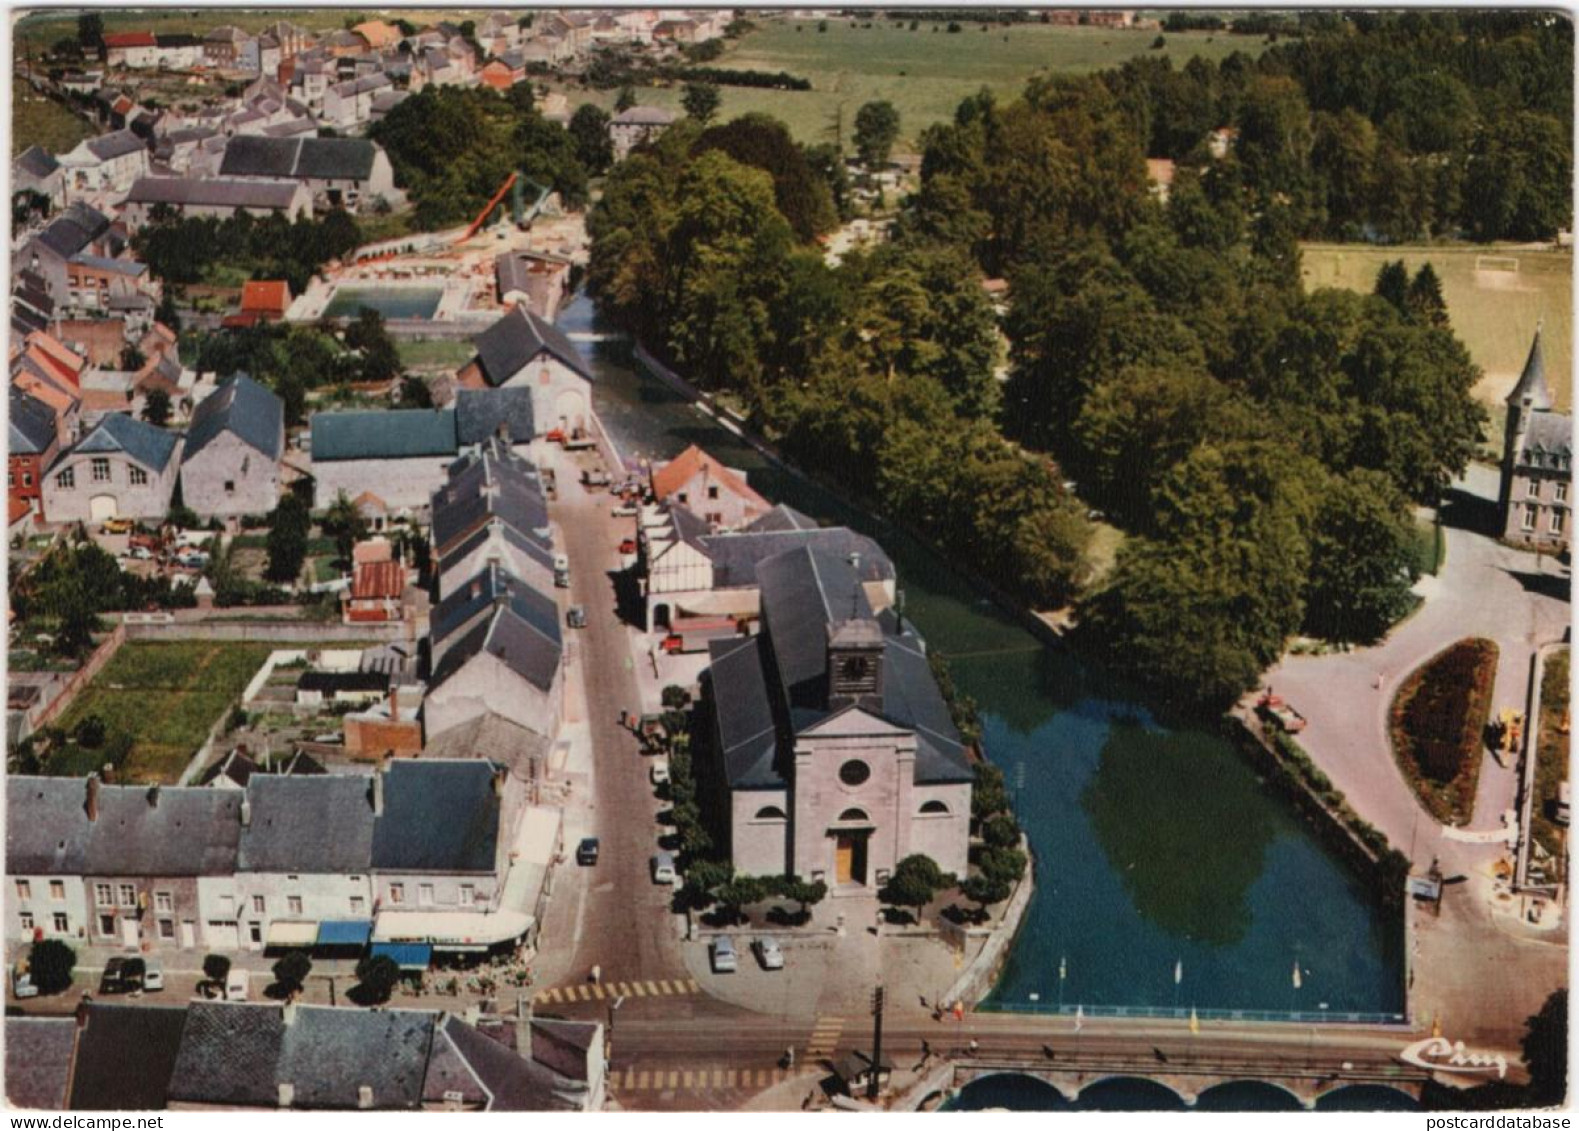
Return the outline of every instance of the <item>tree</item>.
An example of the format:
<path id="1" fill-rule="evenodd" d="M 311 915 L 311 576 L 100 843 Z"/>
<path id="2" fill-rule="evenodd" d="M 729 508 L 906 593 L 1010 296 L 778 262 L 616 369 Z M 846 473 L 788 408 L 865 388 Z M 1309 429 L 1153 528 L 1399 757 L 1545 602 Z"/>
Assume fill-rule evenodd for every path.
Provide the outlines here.
<path id="1" fill-rule="evenodd" d="M 715 901 L 714 892 L 732 882 L 734 877 L 733 866 L 727 862 L 698 859 L 688 865 L 685 870 L 681 896 L 687 907 L 697 910 L 703 910 Z"/>
<path id="2" fill-rule="evenodd" d="M 147 393 L 143 414 L 143 420 L 157 427 L 164 427 L 170 419 L 172 410 L 169 394 L 162 388 L 154 388 Z"/>
<path id="3" fill-rule="evenodd" d="M 1410 282 L 1408 272 L 1402 260 L 1386 262 L 1378 272 L 1373 293 L 1389 302 L 1401 315 L 1408 310 L 1408 293 Z"/>
<path id="4" fill-rule="evenodd" d="M 721 102 L 720 90 L 715 84 L 700 82 L 690 82 L 685 84 L 681 103 L 687 115 L 704 125 L 708 124 L 716 115 Z"/>
<path id="5" fill-rule="evenodd" d="M 735 875 L 730 881 L 714 889 L 713 896 L 731 922 L 738 922 L 742 917 L 742 909 L 747 905 L 756 903 L 767 897 L 768 893 L 767 885 L 762 877 Z"/>
<path id="6" fill-rule="evenodd" d="M 72 986 L 72 975 L 77 958 L 75 951 L 60 939 L 43 939 L 32 944 L 28 953 L 28 971 L 32 981 L 41 994 L 52 994 L 64 991 Z"/>
<path id="7" fill-rule="evenodd" d="M 634 88 L 628 84 L 620 87 L 615 104 L 615 112 L 620 114 L 638 104 Z"/>
<path id="8" fill-rule="evenodd" d="M 335 539 L 340 560 L 349 564 L 355 543 L 366 537 L 367 523 L 353 501 L 341 490 L 326 512 L 321 524 L 324 532 Z"/>
<path id="9" fill-rule="evenodd" d="M 220 954 L 209 954 L 204 957 L 201 968 L 205 977 L 210 984 L 219 986 L 223 993 L 226 989 L 228 977 L 232 965 L 230 957 Z M 224 994 L 228 999 L 228 991 Z"/>
<path id="10" fill-rule="evenodd" d="M 899 861 L 890 875 L 889 881 L 877 893 L 882 902 L 901 909 L 913 909 L 909 917 L 919 920 L 919 911 L 932 901 L 938 892 L 954 886 L 957 878 L 951 873 L 944 873 L 931 857 L 921 854 L 912 854 Z"/>
<path id="11" fill-rule="evenodd" d="M 982 875 L 1010 884 L 1020 882 L 1028 866 L 1028 858 L 1024 851 L 1017 848 L 989 847 L 982 850 L 978 859 L 978 865 Z"/>
<path id="12" fill-rule="evenodd" d="M 1310 564 L 1305 591 L 1305 632 L 1342 643 L 1369 643 L 1378 639 L 1415 604 L 1411 588 L 1418 575 L 1414 550 L 1415 524 L 1408 503 L 1390 480 L 1381 473 L 1358 468 L 1341 477 L 1334 477 L 1321 495 L 1312 530 Z"/>
<path id="13" fill-rule="evenodd" d="M 103 36 L 104 26 L 102 16 L 97 12 L 89 11 L 77 17 L 77 41 L 85 51 L 96 52 L 103 46 Z"/>
<path id="14" fill-rule="evenodd" d="M 824 899 L 828 892 L 828 886 L 824 880 L 806 881 L 793 876 L 784 879 L 779 888 L 781 896 L 797 903 L 799 908 L 798 915 L 802 922 L 809 918 L 810 908 Z"/>
<path id="15" fill-rule="evenodd" d="M 271 515 L 269 532 L 266 540 L 267 556 L 265 578 L 274 584 L 293 585 L 299 577 L 307 552 L 311 518 L 307 503 L 292 492 L 282 498 Z"/>
<path id="16" fill-rule="evenodd" d="M 857 153 L 867 169 L 877 169 L 886 166 L 893 146 L 900 133 L 900 114 L 890 101 L 879 100 L 865 103 L 857 111 L 854 121 L 854 141 Z"/>
<path id="17" fill-rule="evenodd" d="M 1431 264 L 1427 262 L 1420 267 L 1410 285 L 1407 296 L 1407 312 L 1413 320 L 1421 323 L 1444 328 L 1449 324 L 1449 318 L 1440 280 Z"/>
<path id="18" fill-rule="evenodd" d="M 119 365 L 122 370 L 134 373 L 142 368 L 146 363 L 146 357 L 135 345 L 128 343 L 122 348 L 119 360 Z"/>
<path id="19" fill-rule="evenodd" d="M 988 905 L 999 903 L 1008 898 L 1011 892 L 1010 882 L 1000 876 L 989 876 L 985 874 L 976 874 L 969 877 L 960 884 L 960 894 L 966 899 L 978 905 L 974 917 L 978 922 L 986 919 Z"/>
<path id="20" fill-rule="evenodd" d="M 287 997 L 301 991 L 312 968 L 311 958 L 307 952 L 302 950 L 293 950 L 288 952 L 273 965 L 272 970 L 276 982 Z"/>
<path id="21" fill-rule="evenodd" d="M 345 344 L 360 355 L 359 376 L 362 381 L 370 383 L 382 383 L 399 375 L 401 368 L 398 350 L 388 333 L 383 316 L 379 311 L 365 306 L 359 309 L 357 316 L 348 326 L 345 332 Z"/>
<path id="22" fill-rule="evenodd" d="M 701 134 L 692 149 L 693 156 L 716 149 L 738 162 L 767 172 L 773 179 L 777 208 L 802 241 L 809 241 L 837 226 L 838 214 L 826 179 L 819 175 L 784 124 L 765 114 L 753 113 L 736 118 L 726 124 L 711 127 Z"/>
<path id="23" fill-rule="evenodd" d="M 1534 1107 L 1554 1107 L 1562 1105 L 1567 1097 L 1568 1027 L 1567 989 L 1559 989 L 1550 995 L 1536 1014 L 1527 1019 L 1527 1031 L 1522 1043 L 1523 1058 L 1530 1074 L 1529 1097 Z"/>
<path id="24" fill-rule="evenodd" d="M 611 118 L 608 112 L 593 103 L 583 103 L 573 114 L 568 125 L 569 132 L 574 142 L 577 156 L 590 173 L 597 174 L 605 170 L 613 162 L 613 145 L 608 131 Z"/>
<path id="25" fill-rule="evenodd" d="M 380 954 L 367 956 L 358 961 L 355 971 L 359 994 L 364 1004 L 381 1004 L 388 1001 L 401 976 L 400 968 L 394 960 L 387 955 Z"/>
<path id="26" fill-rule="evenodd" d="M 691 703 L 690 693 L 682 686 L 670 683 L 663 688 L 661 694 L 661 702 L 666 711 L 681 711 Z"/>
<path id="27" fill-rule="evenodd" d="M 1002 769 L 994 764 L 983 761 L 976 763 L 974 771 L 974 782 L 971 799 L 972 816 L 979 823 L 1008 808 L 1008 796 Z"/>
<path id="28" fill-rule="evenodd" d="M 73 732 L 73 737 L 77 744 L 85 748 L 97 748 L 103 744 L 106 734 L 106 726 L 103 718 L 95 714 L 91 714 L 83 717 L 78 723 Z"/>
<path id="29" fill-rule="evenodd" d="M 1017 846 L 1021 837 L 1019 825 L 1012 815 L 1006 812 L 991 817 L 982 824 L 982 837 L 989 846 L 1005 848 Z"/>
<path id="30" fill-rule="evenodd" d="M 430 387 L 421 377 L 414 375 L 407 375 L 400 384 L 400 402 L 402 407 L 425 408 L 433 408 L 433 399 Z"/>

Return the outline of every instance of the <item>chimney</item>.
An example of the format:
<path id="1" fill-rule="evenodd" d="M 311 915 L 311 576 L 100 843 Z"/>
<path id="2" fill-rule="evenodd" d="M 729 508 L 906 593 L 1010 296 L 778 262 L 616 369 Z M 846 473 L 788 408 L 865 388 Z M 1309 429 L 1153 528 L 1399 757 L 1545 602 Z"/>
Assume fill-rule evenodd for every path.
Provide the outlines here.
<path id="1" fill-rule="evenodd" d="M 357 1105 L 359 1110 L 369 1110 L 373 1108 L 374 1102 L 373 1090 L 371 1085 L 363 1084 L 358 1086 L 358 1101 Z"/>
<path id="2" fill-rule="evenodd" d="M 160 787 L 157 783 L 150 787 L 146 794 L 148 803 L 151 808 L 157 809 L 159 803 L 160 793 Z"/>
<path id="3" fill-rule="evenodd" d="M 77 1029 L 82 1030 L 88 1026 L 90 1013 L 91 996 L 85 993 L 75 1009 L 75 1022 Z"/>
<path id="4" fill-rule="evenodd" d="M 391 683 L 388 699 L 389 705 L 390 719 L 391 723 L 396 723 L 400 722 L 399 709 L 398 685 Z"/>
<path id="5" fill-rule="evenodd" d="M 283 1110 L 292 1107 L 294 1100 L 294 1083 L 281 1081 L 277 1086 L 277 1106 Z"/>
<path id="6" fill-rule="evenodd" d="M 85 812 L 89 822 L 96 822 L 99 815 L 99 798 L 101 783 L 98 774 L 90 774 L 86 780 L 86 789 Z"/>
<path id="7" fill-rule="evenodd" d="M 516 1033 L 516 1054 L 525 1061 L 532 1061 L 532 1038 L 531 1027 L 532 1017 L 530 996 L 523 994 L 517 1000 Z"/>
<path id="8" fill-rule="evenodd" d="M 105 784 L 113 784 L 115 780 L 115 767 L 113 763 L 105 763 L 101 771 L 101 776 Z"/>
<path id="9" fill-rule="evenodd" d="M 239 812 L 240 823 L 242 827 L 250 827 L 252 816 L 252 809 L 250 800 L 247 796 L 243 796 L 240 803 Z"/>
<path id="10" fill-rule="evenodd" d="M 372 787 L 372 795 L 373 811 L 375 816 L 381 816 L 384 811 L 384 771 L 380 769 L 373 774 Z"/>
<path id="11" fill-rule="evenodd" d="M 298 1006 L 294 996 L 287 1000 L 282 1009 L 282 1022 L 284 1026 L 288 1028 L 294 1025 L 297 1019 Z"/>

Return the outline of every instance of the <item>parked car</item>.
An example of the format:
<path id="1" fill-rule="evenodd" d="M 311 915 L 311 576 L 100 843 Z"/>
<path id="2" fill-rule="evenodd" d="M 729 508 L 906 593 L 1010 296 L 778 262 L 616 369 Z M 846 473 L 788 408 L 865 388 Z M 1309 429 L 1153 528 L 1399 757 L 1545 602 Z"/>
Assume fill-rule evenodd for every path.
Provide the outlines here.
<path id="1" fill-rule="evenodd" d="M 655 884 L 672 885 L 676 878 L 674 857 L 669 852 L 660 852 L 652 857 L 651 864 L 652 879 Z"/>
<path id="2" fill-rule="evenodd" d="M 619 553 L 623 555 L 633 554 L 637 552 L 637 544 L 635 538 L 627 538 L 622 540 L 619 546 Z"/>
<path id="3" fill-rule="evenodd" d="M 756 939 L 754 944 L 759 963 L 764 970 L 783 970 L 785 963 L 784 956 L 780 945 L 775 938 L 768 937 L 761 937 Z"/>
<path id="4" fill-rule="evenodd" d="M 135 525 L 135 520 L 128 518 L 114 518 L 106 521 L 103 526 L 103 531 L 108 534 L 118 535 L 131 533 Z"/>
<path id="5" fill-rule="evenodd" d="M 587 627 L 587 616 L 585 607 L 581 605 L 572 605 L 567 612 L 567 624 L 569 628 L 580 629 Z"/>
<path id="6" fill-rule="evenodd" d="M 33 983 L 29 972 L 19 970 L 13 972 L 12 984 L 14 997 L 20 1000 L 36 997 L 40 994 L 38 987 Z"/>
<path id="7" fill-rule="evenodd" d="M 653 785 L 658 785 L 666 783 L 670 780 L 669 767 L 666 759 L 658 759 L 652 763 L 650 771 L 650 779 Z"/>
<path id="8" fill-rule="evenodd" d="M 633 502 L 622 502 L 611 508 L 611 516 L 617 518 L 635 516 L 638 512 L 638 506 Z"/>
<path id="9" fill-rule="evenodd" d="M 127 558 L 135 560 L 146 561 L 153 559 L 153 552 L 145 546 L 141 545 L 134 545 L 123 555 Z"/>
<path id="10" fill-rule="evenodd" d="M 248 971 L 232 967 L 228 974 L 225 987 L 225 997 L 232 1001 L 244 1001 L 248 999 L 250 977 Z"/>
<path id="11" fill-rule="evenodd" d="M 202 551 L 188 550 L 177 555 L 175 561 L 176 565 L 184 569 L 201 570 L 207 566 L 209 559 L 208 555 Z"/>
<path id="12" fill-rule="evenodd" d="M 603 470 L 588 470 L 583 472 L 582 479 L 583 484 L 589 487 L 608 487 L 611 481 L 608 472 Z"/>
<path id="13" fill-rule="evenodd" d="M 126 957 L 116 956 L 108 959 L 102 972 L 99 990 L 101 995 L 129 993 L 143 988 L 146 966 L 144 960 L 138 957 Z"/>
<path id="14" fill-rule="evenodd" d="M 156 960 L 146 960 L 143 981 L 143 989 L 147 992 L 158 992 L 164 989 L 162 965 Z"/>
<path id="15" fill-rule="evenodd" d="M 588 837 L 581 840 L 576 851 L 576 859 L 578 864 L 585 866 L 595 866 L 598 860 L 600 848 L 599 838 L 594 837 Z"/>
<path id="16" fill-rule="evenodd" d="M 570 584 L 568 556 L 561 554 L 555 554 L 554 561 L 555 586 L 559 588 L 568 588 Z"/>
<path id="17" fill-rule="evenodd" d="M 718 936 L 711 942 L 711 956 L 712 968 L 715 973 L 732 973 L 738 971 L 738 961 L 737 954 L 732 941 L 728 936 Z"/>

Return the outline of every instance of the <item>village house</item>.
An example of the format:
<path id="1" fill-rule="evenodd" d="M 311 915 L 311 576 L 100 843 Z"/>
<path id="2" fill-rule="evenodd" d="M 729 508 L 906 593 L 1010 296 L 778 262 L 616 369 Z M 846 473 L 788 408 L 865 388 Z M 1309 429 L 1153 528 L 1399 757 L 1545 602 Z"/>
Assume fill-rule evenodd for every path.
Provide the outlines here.
<path id="1" fill-rule="evenodd" d="M 75 201 L 26 242 L 12 262 L 32 274 L 42 283 L 44 295 L 59 307 L 67 302 L 67 263 L 77 255 L 116 256 L 125 248 L 127 242 L 123 229 L 112 225 L 109 217 L 81 201 Z"/>
<path id="2" fill-rule="evenodd" d="M 66 305 L 70 308 L 90 312 L 123 310 L 129 307 L 151 306 L 153 299 L 161 290 L 158 281 L 151 276 L 146 265 L 133 259 L 106 257 L 79 253 L 66 262 Z"/>
<path id="3" fill-rule="evenodd" d="M 563 257 L 528 251 L 503 252 L 495 258 L 496 289 L 498 301 L 504 306 L 522 305 L 531 313 L 548 322 L 553 322 L 569 290 L 571 262 Z"/>
<path id="4" fill-rule="evenodd" d="M 620 112 L 611 119 L 608 129 L 616 161 L 624 160 L 634 149 L 656 138 L 676 120 L 676 115 L 671 111 L 658 107 L 637 105 Z"/>
<path id="5" fill-rule="evenodd" d="M 48 199 L 52 209 L 58 209 L 65 204 L 65 174 L 59 161 L 53 155 L 34 144 L 12 159 L 12 193 L 33 192 Z"/>
<path id="6" fill-rule="evenodd" d="M 432 613 L 432 672 L 424 705 L 425 733 L 434 736 L 482 714 L 495 713 L 526 729 L 550 738 L 557 735 L 563 712 L 562 642 L 558 604 L 551 596 L 508 574 L 501 564 L 492 564 L 437 603 Z"/>
<path id="7" fill-rule="evenodd" d="M 480 575 L 489 563 L 499 563 L 509 574 L 541 592 L 552 591 L 554 580 L 554 550 L 546 501 L 536 468 L 512 453 L 507 444 L 494 442 L 484 446 L 480 452 L 456 463 L 449 471 L 449 481 L 434 494 L 431 503 L 433 556 L 436 566 L 438 596 L 445 599 Z"/>
<path id="8" fill-rule="evenodd" d="M 159 47 L 156 37 L 150 32 L 107 33 L 103 38 L 106 65 L 111 68 L 143 69 L 158 66 Z"/>
<path id="9" fill-rule="evenodd" d="M 382 50 L 397 46 L 402 38 L 399 28 L 385 21 L 374 20 L 357 24 L 350 29 L 353 33 L 361 37 L 368 47 L 374 50 Z"/>
<path id="10" fill-rule="evenodd" d="M 52 521 L 100 523 L 112 518 L 161 519 L 167 514 L 177 478 L 181 437 L 121 413 L 109 413 L 53 464 L 44 480 L 44 506 Z"/>
<path id="11" fill-rule="evenodd" d="M 591 371 L 578 349 L 561 330 L 521 305 L 517 306 L 474 339 L 478 354 L 456 375 L 457 384 L 463 388 L 531 387 L 534 417 L 538 429 L 559 428 L 568 434 L 583 435 L 593 427 L 590 391 Z"/>
<path id="12" fill-rule="evenodd" d="M 1571 502 L 1573 423 L 1571 415 L 1555 411 L 1545 372 L 1540 330 L 1538 326 L 1521 378 L 1506 399 L 1507 412 L 1499 494 L 1503 538 L 1507 541 L 1550 552 L 1567 550 L 1571 543 L 1573 518 Z"/>
<path id="13" fill-rule="evenodd" d="M 353 548 L 353 574 L 351 586 L 347 593 L 343 615 L 346 623 L 393 622 L 403 620 L 402 598 L 409 583 L 408 570 L 403 562 L 395 558 L 391 545 L 386 538 L 378 537 L 357 543 Z"/>
<path id="14" fill-rule="evenodd" d="M 468 1014 L 467 1019 L 435 1011 L 398 1008 L 374 1010 L 298 1003 L 193 1000 L 183 1004 L 157 1005 L 83 1001 L 75 1016 L 6 1018 L 7 1098 L 19 1107 L 41 1110 L 118 1111 L 597 1111 L 606 1098 L 603 1023 L 534 1017 L 526 1009 L 509 1016 Z"/>
<path id="15" fill-rule="evenodd" d="M 744 474 L 728 468 L 696 445 L 691 445 L 677 457 L 651 469 L 651 489 L 655 501 L 662 504 L 688 507 L 715 531 L 736 529 L 745 526 L 768 513 L 773 506 L 747 484 Z"/>
<path id="16" fill-rule="evenodd" d="M 520 50 L 509 50 L 490 60 L 479 72 L 478 76 L 481 83 L 503 92 L 526 79 L 526 59 Z"/>
<path id="17" fill-rule="evenodd" d="M 703 717 L 713 732 L 707 761 L 698 767 L 699 792 L 718 844 L 726 846 L 737 872 L 750 875 L 791 875 L 828 884 L 831 897 L 872 894 L 902 858 L 920 852 L 949 872 L 966 873 L 973 774 L 965 749 L 929 667 L 923 644 L 912 630 L 872 611 L 857 572 L 839 555 L 802 547 L 759 564 L 763 628 L 758 636 L 714 641 L 703 681 Z"/>
<path id="18" fill-rule="evenodd" d="M 238 373 L 226 379 L 195 407 L 188 429 L 180 467 L 183 503 L 204 518 L 238 519 L 244 515 L 263 515 L 273 511 L 279 500 L 282 456 L 284 451 L 284 413 L 281 398 L 245 374 Z"/>
<path id="19" fill-rule="evenodd" d="M 278 322 L 285 318 L 292 301 L 288 282 L 284 280 L 250 280 L 243 285 L 239 312 L 224 319 L 223 325 L 227 327 L 245 327 L 261 322 Z"/>
<path id="20" fill-rule="evenodd" d="M 555 67 L 572 59 L 575 55 L 575 48 L 568 38 L 562 35 L 547 31 L 539 31 L 530 38 L 524 39 L 518 50 L 525 64 L 538 64 L 548 67 Z"/>
<path id="21" fill-rule="evenodd" d="M 446 470 L 459 452 L 454 410 L 404 409 L 391 411 L 319 412 L 311 417 L 311 447 L 315 510 L 327 509 L 341 493 L 354 500 L 368 492 L 391 510 L 417 510 L 426 506 L 433 490 L 444 480 Z"/>
<path id="22" fill-rule="evenodd" d="M 87 367 L 87 359 L 44 331 L 32 331 L 21 342 L 13 341 L 9 363 L 11 388 L 27 394 L 47 405 L 55 417 L 57 438 L 62 445 L 73 443 L 77 437 L 84 371 Z"/>
<path id="23" fill-rule="evenodd" d="M 135 181 L 149 173 L 149 153 L 145 141 L 127 128 L 86 140 L 58 158 L 64 173 L 66 199 L 75 199 L 83 194 L 104 192 L 121 193 L 129 190 Z"/>
<path id="24" fill-rule="evenodd" d="M 228 142 L 220 169 L 221 176 L 296 181 L 305 184 L 315 201 L 330 207 L 342 206 L 354 211 L 359 205 L 387 197 L 394 192 L 393 172 L 387 156 L 381 148 L 366 139 L 342 138 L 236 136 Z"/>
<path id="25" fill-rule="evenodd" d="M 384 699 L 361 710 L 349 712 L 343 718 L 343 730 L 346 753 L 352 757 L 375 758 L 408 757 L 421 755 L 424 750 L 421 716 L 422 699 L 419 689 L 413 688 L 403 692 L 399 686 L 391 686 L 389 693 Z"/>
<path id="26" fill-rule="evenodd" d="M 859 575 L 868 604 L 879 611 L 888 608 L 895 600 L 896 575 L 892 562 L 875 541 L 846 527 L 823 527 L 791 508 L 782 505 L 737 532 L 714 532 L 688 508 L 646 506 L 638 522 L 638 578 L 646 611 L 646 624 L 650 632 L 680 630 L 688 620 L 726 618 L 742 622 L 756 619 L 760 611 L 759 564 L 796 548 L 813 549 L 845 558 Z"/>
<path id="27" fill-rule="evenodd" d="M 390 77 L 381 72 L 330 86 L 324 93 L 320 120 L 325 125 L 342 129 L 350 129 L 364 125 L 371 120 L 373 105 L 379 95 L 394 90 Z"/>
<path id="28" fill-rule="evenodd" d="M 246 33 L 231 25 L 213 29 L 204 36 L 202 45 L 203 61 L 210 66 L 222 69 L 237 69 L 243 65 L 245 48 L 249 38 Z"/>
<path id="29" fill-rule="evenodd" d="M 193 35 L 181 33 L 155 35 L 157 49 L 156 64 L 160 69 L 183 70 L 200 66 L 204 60 L 204 42 Z"/>
<path id="30" fill-rule="evenodd" d="M 43 476 L 58 454 L 60 446 L 55 413 L 46 403 L 12 386 L 9 397 L 8 497 L 13 505 L 19 501 L 39 520 L 48 518 L 43 510 Z"/>
<path id="31" fill-rule="evenodd" d="M 312 197 L 305 184 L 221 178 L 143 177 L 134 183 L 122 206 L 121 215 L 133 233 L 147 223 L 154 209 L 163 206 L 183 216 L 198 216 L 228 219 L 243 211 L 256 218 L 279 214 L 289 221 L 313 214 Z"/>

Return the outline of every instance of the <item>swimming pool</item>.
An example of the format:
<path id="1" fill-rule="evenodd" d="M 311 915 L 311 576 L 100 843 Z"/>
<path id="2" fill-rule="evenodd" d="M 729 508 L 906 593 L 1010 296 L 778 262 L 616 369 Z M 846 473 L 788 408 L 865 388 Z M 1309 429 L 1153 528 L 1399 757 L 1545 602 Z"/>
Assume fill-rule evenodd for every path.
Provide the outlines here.
<path id="1" fill-rule="evenodd" d="M 324 318 L 353 318 L 364 307 L 376 310 L 387 319 L 429 319 L 437 310 L 443 295 L 443 287 L 404 287 L 342 286 L 335 290 L 333 298 L 323 312 Z"/>

